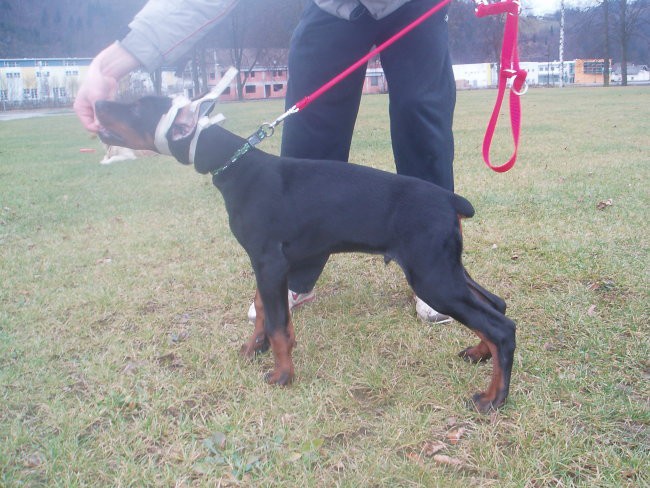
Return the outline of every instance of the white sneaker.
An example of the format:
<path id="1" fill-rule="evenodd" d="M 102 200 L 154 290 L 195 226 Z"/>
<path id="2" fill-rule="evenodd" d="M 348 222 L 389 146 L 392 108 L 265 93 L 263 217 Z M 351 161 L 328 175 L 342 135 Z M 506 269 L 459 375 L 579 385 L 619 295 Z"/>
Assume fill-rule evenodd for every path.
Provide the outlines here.
<path id="1" fill-rule="evenodd" d="M 314 290 L 303 294 L 294 292 L 290 290 L 288 292 L 288 301 L 290 310 L 308 302 L 312 301 L 315 297 Z M 254 323 L 256 318 L 256 313 L 254 301 L 250 306 L 248 310 L 248 318 L 249 322 Z"/>
<path id="2" fill-rule="evenodd" d="M 419 318 L 424 321 L 439 324 L 450 323 L 453 319 L 446 315 L 440 313 L 435 310 L 423 301 L 418 297 L 416 295 L 416 312 Z"/>

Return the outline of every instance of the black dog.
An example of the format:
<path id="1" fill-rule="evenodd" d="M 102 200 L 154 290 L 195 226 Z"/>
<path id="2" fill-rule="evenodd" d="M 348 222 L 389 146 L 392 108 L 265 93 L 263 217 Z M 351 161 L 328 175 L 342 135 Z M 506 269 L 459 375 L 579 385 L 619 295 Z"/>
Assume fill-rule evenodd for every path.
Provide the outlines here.
<path id="1" fill-rule="evenodd" d="M 288 385 L 295 376 L 291 353 L 295 343 L 295 336 L 287 301 L 287 281 L 290 270 L 305 268 L 305 263 L 325 260 L 331 253 L 360 252 L 379 254 L 398 263 L 416 294 L 429 305 L 463 323 L 479 336 L 481 343 L 461 352 L 460 356 L 473 363 L 493 358 L 492 379 L 487 391 L 473 395 L 474 406 L 483 413 L 503 405 L 508 394 L 515 347 L 515 323 L 505 316 L 505 302 L 473 281 L 461 263 L 462 241 L 459 218 L 473 216 L 474 210 L 468 200 L 427 182 L 344 162 L 294 159 L 273 156 L 252 148 L 230 165 L 231 158 L 247 142 L 215 124 L 200 132 L 193 162 L 198 173 L 214 173 L 213 182 L 223 194 L 233 233 L 249 255 L 257 280 L 255 303 L 257 316 L 253 335 L 240 351 L 248 359 L 272 347 L 276 367 L 265 377 L 270 384 Z M 196 131 L 197 114 L 191 112 L 189 103 L 173 116 L 171 99 L 164 97 L 145 97 L 132 104 L 101 102 L 96 103 L 96 114 L 102 126 L 100 137 L 106 143 L 138 149 L 158 150 L 153 142 L 160 120 L 169 119 L 169 126 L 162 131 L 170 153 L 184 165 L 190 162 L 190 143 Z M 312 272 L 320 273 L 320 266 Z"/>

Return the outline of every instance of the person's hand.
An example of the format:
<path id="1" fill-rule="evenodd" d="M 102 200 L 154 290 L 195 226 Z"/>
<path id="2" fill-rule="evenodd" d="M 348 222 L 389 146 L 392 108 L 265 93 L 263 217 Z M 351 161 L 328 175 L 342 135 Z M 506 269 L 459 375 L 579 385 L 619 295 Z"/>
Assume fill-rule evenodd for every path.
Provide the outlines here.
<path id="1" fill-rule="evenodd" d="M 99 130 L 99 125 L 96 120 L 94 107 L 97 100 L 114 99 L 117 89 L 119 79 L 138 67 L 140 62 L 117 43 L 110 46 L 97 55 L 90 65 L 83 83 L 79 89 L 73 106 L 74 110 L 84 127 L 88 130 L 95 133 Z"/>

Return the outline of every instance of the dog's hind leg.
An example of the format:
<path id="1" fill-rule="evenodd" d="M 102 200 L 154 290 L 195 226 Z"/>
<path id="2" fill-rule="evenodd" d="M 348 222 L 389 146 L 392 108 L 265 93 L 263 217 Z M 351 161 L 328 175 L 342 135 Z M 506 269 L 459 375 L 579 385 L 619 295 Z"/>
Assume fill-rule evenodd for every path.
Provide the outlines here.
<path id="1" fill-rule="evenodd" d="M 471 291 L 476 298 L 493 307 L 500 313 L 505 314 L 506 308 L 506 304 L 504 300 L 490 292 L 474 281 L 468 273 L 464 270 L 466 281 Z M 490 349 L 486 343 L 481 338 L 481 342 L 476 346 L 467 348 L 459 352 L 459 356 L 465 360 L 472 363 L 479 363 L 489 360 L 492 356 Z"/>
<path id="2" fill-rule="evenodd" d="M 422 269 L 435 269 L 435 267 L 420 266 L 410 268 L 411 272 L 406 274 L 417 296 L 441 312 L 449 315 L 469 328 L 479 336 L 481 343 L 475 349 L 477 357 L 485 357 L 489 354 L 493 359 L 492 379 L 486 390 L 473 396 L 472 400 L 475 408 L 484 413 L 502 406 L 508 395 L 515 348 L 515 324 L 497 309 L 477 297 L 475 291 L 466 283 L 464 270 L 460 264 L 437 261 L 436 276 L 422 274 Z M 440 286 L 439 276 L 445 276 L 444 286 Z"/>
<path id="3" fill-rule="evenodd" d="M 264 377 L 269 384 L 288 385 L 294 380 L 294 366 L 291 356 L 292 350 L 295 345 L 295 331 L 291 319 L 288 302 L 288 292 L 287 277 L 289 268 L 283 255 L 279 254 L 267 255 L 253 264 L 256 276 L 259 296 L 263 305 L 262 309 L 263 331 L 269 343 L 274 356 L 275 368 Z"/>
<path id="4" fill-rule="evenodd" d="M 468 285 L 473 293 L 481 300 L 487 303 L 503 314 L 505 314 L 506 310 L 506 302 L 500 297 L 490 292 L 473 280 L 466 270 L 464 270 L 465 277 Z"/>

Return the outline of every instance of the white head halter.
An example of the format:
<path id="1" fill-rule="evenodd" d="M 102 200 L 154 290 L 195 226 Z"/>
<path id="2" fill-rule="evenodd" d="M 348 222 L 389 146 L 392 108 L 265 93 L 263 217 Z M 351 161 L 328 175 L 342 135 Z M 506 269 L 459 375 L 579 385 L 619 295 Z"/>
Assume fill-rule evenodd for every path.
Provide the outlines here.
<path id="1" fill-rule="evenodd" d="M 231 66 L 213 89 L 203 97 L 197 100 L 191 101 L 185 96 L 178 96 L 173 99 L 171 108 L 161 119 L 156 128 L 154 142 L 157 151 L 162 154 L 172 155 L 168 143 L 167 134 L 173 123 L 180 109 L 190 104 L 190 110 L 193 114 L 198 110 L 201 104 L 205 102 L 215 101 L 228 86 L 237 73 L 237 69 Z M 201 131 L 214 124 L 222 121 L 226 118 L 221 114 L 218 114 L 212 117 L 204 116 L 198 119 L 194 135 L 190 144 L 189 161 L 193 163 L 199 136 Z"/>

